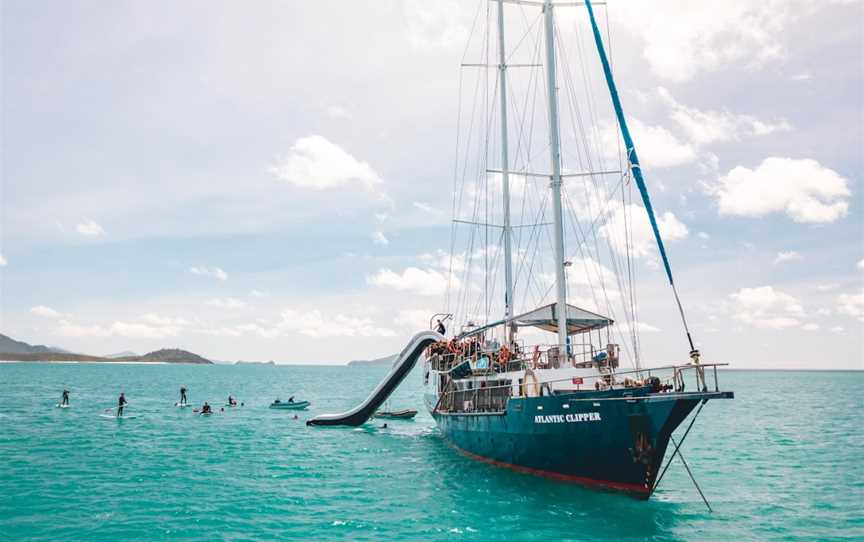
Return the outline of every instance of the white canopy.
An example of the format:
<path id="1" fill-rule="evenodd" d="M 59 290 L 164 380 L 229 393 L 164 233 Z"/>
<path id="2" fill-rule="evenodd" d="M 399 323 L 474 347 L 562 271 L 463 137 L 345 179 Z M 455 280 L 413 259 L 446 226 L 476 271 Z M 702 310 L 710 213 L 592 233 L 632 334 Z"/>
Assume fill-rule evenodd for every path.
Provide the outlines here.
<path id="1" fill-rule="evenodd" d="M 567 334 L 571 335 L 604 328 L 614 323 L 612 319 L 569 304 L 567 304 Z M 558 328 L 557 315 L 558 303 L 552 303 L 523 314 L 515 316 L 511 319 L 511 324 L 517 327 L 536 327 L 551 332 L 557 332 Z M 476 335 L 494 327 L 505 324 L 506 320 L 501 320 L 461 333 L 460 338 Z"/>

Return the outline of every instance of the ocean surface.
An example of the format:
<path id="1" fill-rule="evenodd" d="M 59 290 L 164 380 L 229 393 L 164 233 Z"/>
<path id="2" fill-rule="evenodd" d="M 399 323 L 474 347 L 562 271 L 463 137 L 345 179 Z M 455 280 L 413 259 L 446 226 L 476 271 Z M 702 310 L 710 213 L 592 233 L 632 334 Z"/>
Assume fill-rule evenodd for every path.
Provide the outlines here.
<path id="1" fill-rule="evenodd" d="M 677 459 L 654 496 L 646 502 L 516 473 L 470 460 L 448 447 L 421 406 L 419 374 L 411 374 L 392 400 L 392 408 L 411 407 L 422 411 L 414 421 L 372 422 L 361 428 L 309 428 L 302 422 L 313 414 L 343 410 L 364 398 L 386 372 L 387 367 L 231 366 L 62 364 L 0 364 L 0 540 L 418 540 L 801 540 L 864 539 L 864 423 L 861 418 L 864 372 L 723 372 L 720 386 L 736 392 L 736 399 L 708 403 L 683 447 L 684 456 L 715 511 L 709 513 Z M 268 410 L 270 400 L 291 396 L 312 401 L 312 408 L 294 420 L 291 412 Z M 210 402 L 218 412 L 208 418 L 174 406 L 180 385 L 187 386 L 192 403 Z M 123 390 L 137 419 L 117 420 L 100 417 L 104 409 L 112 407 Z M 72 409 L 54 408 L 64 387 L 71 390 Z M 230 393 L 246 405 L 218 413 Z"/>

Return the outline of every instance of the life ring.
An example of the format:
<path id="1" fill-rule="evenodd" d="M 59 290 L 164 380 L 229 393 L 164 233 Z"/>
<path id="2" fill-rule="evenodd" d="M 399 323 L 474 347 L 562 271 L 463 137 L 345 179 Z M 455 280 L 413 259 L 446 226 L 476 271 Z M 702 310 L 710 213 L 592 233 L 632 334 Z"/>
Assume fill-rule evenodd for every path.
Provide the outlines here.
<path id="1" fill-rule="evenodd" d="M 523 379 L 521 384 L 520 395 L 524 397 L 536 397 L 540 396 L 540 388 L 539 381 L 535 373 L 530 369 L 526 369 Z M 528 387 L 528 381 L 529 375 L 533 381 L 533 395 L 529 395 L 527 392 L 529 388 Z"/>

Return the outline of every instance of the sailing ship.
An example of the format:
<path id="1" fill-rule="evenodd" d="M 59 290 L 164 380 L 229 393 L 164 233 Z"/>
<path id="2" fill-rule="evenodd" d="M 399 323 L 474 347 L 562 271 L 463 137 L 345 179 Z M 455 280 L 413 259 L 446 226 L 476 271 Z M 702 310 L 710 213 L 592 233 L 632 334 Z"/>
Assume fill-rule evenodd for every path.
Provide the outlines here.
<path id="1" fill-rule="evenodd" d="M 734 393 L 719 389 L 716 363 L 704 363 L 692 340 L 636 150 L 624 113 L 592 1 L 559 4 L 550 0 L 489 0 L 488 27 L 497 22 L 497 32 L 485 31 L 482 62 L 462 64 L 466 68 L 483 70 L 484 86 L 493 89 L 494 100 L 480 99 L 480 116 L 469 123 L 491 129 L 497 124 L 498 168 L 491 167 L 488 156 L 495 137 L 474 138 L 482 152 L 474 177 L 482 186 L 471 188 L 464 175 L 454 192 L 454 249 L 448 260 L 451 288 L 447 297 L 456 310 L 433 316 L 456 328 L 449 339 L 433 331 L 419 332 L 397 358 L 391 371 L 365 402 L 347 413 L 319 416 L 307 422 L 313 425 L 356 424 L 365 422 L 401 382 L 421 356 L 425 404 L 447 442 L 467 456 L 516 471 L 623 492 L 644 500 L 650 497 L 662 477 L 663 460 L 672 440 L 671 462 L 703 406 L 711 399 L 732 398 Z M 622 149 L 618 170 L 593 168 L 587 152 L 591 139 L 598 150 L 597 133 L 581 128 L 584 118 L 598 116 L 590 107 L 580 113 L 577 100 L 569 91 L 566 97 L 576 138 L 583 144 L 572 154 L 562 144 L 559 104 L 559 35 L 554 13 L 563 7 L 584 9 L 591 27 L 588 40 L 594 43 Z M 640 223 L 636 211 L 645 213 L 682 321 L 689 348 L 689 362 L 653 368 L 641 366 L 632 229 Z M 505 6 L 509 3 L 519 10 L 526 31 L 517 42 L 529 53 L 526 63 L 514 63 L 517 51 L 505 48 Z M 541 88 L 546 97 L 545 144 L 539 151 L 528 142 L 534 123 L 527 104 L 534 103 Z M 529 72 L 523 109 L 507 100 L 514 86 L 507 75 L 516 66 Z M 523 184 L 522 217 L 533 216 L 527 224 L 511 223 L 511 181 L 516 178 Z M 602 290 L 591 307 L 567 302 L 576 286 Z M 574 210 L 570 181 L 583 181 L 587 209 Z M 520 284 L 524 300 L 532 290 L 540 303 L 530 310 L 516 311 Z M 468 226 L 466 251 L 456 254 L 457 227 Z M 516 143 L 512 143 L 508 117 L 514 111 L 520 116 Z M 680 442 L 672 434 L 697 407 Z M 599 262 L 604 241 L 612 263 L 606 268 Z M 624 217 L 619 233 L 605 224 L 616 216 Z M 489 40 L 497 33 L 497 59 L 490 59 Z M 561 157 L 575 155 L 575 168 L 564 169 Z M 542 241 L 551 244 L 551 259 L 542 255 Z M 567 226 L 573 229 L 574 244 L 566 245 Z M 510 162 L 512 149 L 522 160 L 517 166 Z M 535 171 L 539 154 L 549 165 Z M 574 265 L 577 261 L 586 273 L 579 279 Z M 458 214 L 466 207 L 474 213 L 465 219 Z M 610 315 L 617 310 L 625 322 L 618 322 Z M 525 12 L 538 7 L 536 19 Z M 634 191 L 643 205 L 632 204 Z M 500 198 L 495 208 L 489 196 Z M 471 274 L 483 284 L 471 284 Z M 573 85 L 570 73 L 563 83 Z M 548 180 L 548 189 L 536 185 Z M 496 270 L 503 267 L 502 282 Z"/>

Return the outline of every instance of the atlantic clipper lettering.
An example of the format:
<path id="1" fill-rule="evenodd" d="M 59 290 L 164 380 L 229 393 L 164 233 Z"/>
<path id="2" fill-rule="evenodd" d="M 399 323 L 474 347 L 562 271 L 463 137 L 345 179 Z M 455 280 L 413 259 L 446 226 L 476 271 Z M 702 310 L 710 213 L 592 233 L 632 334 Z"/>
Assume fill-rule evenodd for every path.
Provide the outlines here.
<path id="1" fill-rule="evenodd" d="M 535 416 L 534 421 L 535 424 L 566 423 L 576 423 L 588 421 L 602 421 L 599 412 L 588 412 L 584 413 L 575 413 L 556 415 L 539 415 Z"/>

